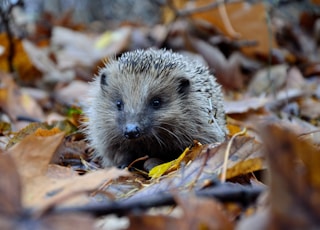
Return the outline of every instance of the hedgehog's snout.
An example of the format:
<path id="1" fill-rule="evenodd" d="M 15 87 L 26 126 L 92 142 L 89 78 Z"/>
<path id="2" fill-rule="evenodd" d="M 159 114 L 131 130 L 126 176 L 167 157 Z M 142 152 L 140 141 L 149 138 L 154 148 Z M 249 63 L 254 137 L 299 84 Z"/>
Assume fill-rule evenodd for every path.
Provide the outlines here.
<path id="1" fill-rule="evenodd" d="M 134 123 L 129 123 L 128 125 L 127 123 L 124 129 L 124 134 L 125 138 L 130 139 L 135 139 L 141 136 L 141 130 L 138 124 Z"/>

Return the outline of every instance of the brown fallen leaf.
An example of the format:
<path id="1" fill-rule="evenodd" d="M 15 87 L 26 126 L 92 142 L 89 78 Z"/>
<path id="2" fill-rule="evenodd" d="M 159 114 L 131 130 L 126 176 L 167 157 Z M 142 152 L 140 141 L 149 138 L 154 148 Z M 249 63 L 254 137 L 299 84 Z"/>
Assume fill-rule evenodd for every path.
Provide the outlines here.
<path id="1" fill-rule="evenodd" d="M 159 215 L 155 216 L 149 215 L 130 215 L 130 226 L 128 229 L 134 230 L 135 229 L 202 229 L 210 229 L 214 230 L 223 229 L 229 230 L 233 229 L 233 224 L 227 217 L 223 210 L 222 206 L 214 200 L 209 198 L 201 198 L 190 195 L 191 196 L 182 196 L 176 197 L 178 205 L 182 208 L 183 214 L 181 217 L 175 217 L 168 215 Z"/>
<path id="2" fill-rule="evenodd" d="M 35 178 L 46 174 L 48 167 L 50 161 L 54 153 L 62 141 L 64 134 L 63 132 L 46 137 L 37 136 L 33 134 L 27 136 L 21 141 L 17 144 L 8 150 L 10 155 L 12 156 L 16 164 L 20 174 L 22 178 L 22 182 L 27 184 L 35 179 Z"/>
<path id="3" fill-rule="evenodd" d="M 22 180 L 23 190 L 23 204 L 26 206 L 36 206 L 41 207 L 54 204 L 60 202 L 62 197 L 71 196 L 73 193 L 82 195 L 77 196 L 72 199 L 68 199 L 68 203 L 76 203 L 78 204 L 88 202 L 88 197 L 86 194 L 90 191 L 97 189 L 102 184 L 107 181 L 123 176 L 128 176 L 129 172 L 114 169 L 108 170 L 99 170 L 94 172 L 88 173 L 84 176 L 80 176 L 74 173 L 71 168 L 59 167 L 57 165 L 55 171 L 48 171 L 49 164 L 54 154 L 60 146 L 65 133 L 59 133 L 51 136 L 41 137 L 32 134 L 26 137 L 16 145 L 9 149 L 9 153 L 13 158 L 16 164 Z"/>
<path id="4" fill-rule="evenodd" d="M 319 5 L 320 5 L 320 0 L 312 0 L 311 2 L 314 4 Z"/>
<path id="5" fill-rule="evenodd" d="M 320 117 L 320 103 L 319 99 L 308 97 L 309 98 L 305 98 L 299 102 L 300 106 L 300 115 L 311 120 L 314 119 L 318 120 Z"/>
<path id="6" fill-rule="evenodd" d="M 263 134 L 269 160 L 271 178 L 270 191 L 271 213 L 271 219 L 269 223 L 269 229 L 315 229 L 319 227 L 320 211 L 320 167 L 320 152 L 319 148 L 314 146 L 314 144 L 306 140 L 300 138 L 290 129 L 275 123 L 269 123 L 263 130 Z"/>
<path id="7" fill-rule="evenodd" d="M 197 229 L 201 228 L 206 229 L 222 229 L 229 230 L 233 229 L 233 224 L 228 218 L 221 205 L 212 198 L 201 198 L 194 196 L 190 195 L 185 197 L 181 196 L 177 197 L 177 203 L 182 207 L 184 214 L 183 220 L 184 228 L 182 229 Z"/>
<path id="8" fill-rule="evenodd" d="M 31 134 L 35 134 L 37 136 L 49 136 L 55 134 L 59 132 L 64 132 L 66 135 L 74 132 L 78 129 L 69 121 L 64 118 L 60 121 L 54 121 L 50 122 L 50 124 L 46 122 L 34 122 L 29 124 L 17 132 L 10 138 L 6 147 L 7 149 L 18 143 L 23 139 L 29 135 Z"/>
<path id="9" fill-rule="evenodd" d="M 82 104 L 83 102 L 82 100 L 88 96 L 89 87 L 88 83 L 81 81 L 75 80 L 69 83 L 66 87 L 58 89 L 59 90 L 56 89 L 54 94 L 55 100 L 62 104 L 71 105 Z M 81 97 L 78 96 L 81 95 Z"/>
<path id="10" fill-rule="evenodd" d="M 19 117 L 26 117 L 41 121 L 45 118 L 42 110 L 35 100 L 27 94 L 22 92 L 18 85 L 14 81 L 11 75 L 0 72 L 1 87 L 0 88 L 0 106 L 4 111 L 9 116 L 13 123 L 17 122 Z"/>
<path id="11" fill-rule="evenodd" d="M 40 79 L 42 75 L 40 71 L 33 65 L 26 52 L 23 46 L 21 39 L 17 38 L 14 38 L 12 42 L 13 42 L 15 49 L 15 54 L 19 54 L 13 57 L 13 65 L 14 69 L 18 72 L 19 80 L 26 84 L 31 84 L 33 85 L 36 81 Z M 8 58 L 10 50 L 9 48 L 9 44 L 6 33 L 1 33 L 0 36 L 0 47 L 2 47 L 3 53 L 1 50 L 0 55 L 0 70 L 7 72 L 8 72 Z M 2 78 L 0 75 L 0 79 Z"/>
<path id="12" fill-rule="evenodd" d="M 273 48 L 277 47 L 274 37 L 270 38 L 268 28 L 266 17 L 267 9 L 263 3 L 249 4 L 245 2 L 237 2 L 230 4 L 225 4 L 226 10 L 231 24 L 236 32 L 240 34 L 241 39 L 249 40 L 253 40 L 257 41 L 258 45 L 251 47 L 243 47 L 242 52 L 247 55 L 252 56 L 259 54 L 267 55 L 270 49 L 269 44 L 271 43 Z M 225 26 L 218 9 L 214 8 L 203 12 L 193 14 L 192 17 L 196 19 L 202 19 L 208 21 L 217 27 L 222 31 L 228 36 L 232 37 L 232 34 L 229 34 L 229 32 Z M 212 1 L 204 0 L 198 0 L 195 4 L 197 7 L 207 5 Z"/>
<path id="13" fill-rule="evenodd" d="M 91 34 L 87 34 L 75 31 L 62 27 L 57 27 L 53 28 L 51 40 L 53 47 L 67 47 L 67 49 L 60 50 L 56 53 L 57 63 L 57 68 L 61 70 L 64 69 L 72 68 L 76 66 L 83 66 L 90 67 L 98 61 L 106 57 L 109 57 L 126 49 L 131 36 L 132 30 L 130 27 L 122 27 L 116 30 L 112 31 L 108 31 L 103 34 L 99 36 L 94 36 Z"/>
<path id="14" fill-rule="evenodd" d="M 74 70 L 68 69 L 59 69 L 55 62 L 52 60 L 47 49 L 42 48 L 37 46 L 28 40 L 23 40 L 23 45 L 28 55 L 34 66 L 36 66 L 43 74 L 43 81 L 41 81 L 41 84 L 48 83 L 49 85 L 54 83 L 61 82 L 69 82 L 74 79 L 75 75 Z"/>
<path id="15" fill-rule="evenodd" d="M 287 66 L 285 63 L 281 65 L 276 65 L 263 69 L 259 70 L 254 76 L 249 85 L 247 95 L 254 96 L 273 94 L 277 93 L 281 90 L 287 90 L 302 89 L 307 84 L 301 73 L 297 68 Z"/>
<path id="16" fill-rule="evenodd" d="M 191 36 L 187 36 L 187 42 L 191 47 L 193 49 L 203 57 L 206 61 L 211 69 L 213 69 L 218 81 L 225 87 L 229 89 L 239 89 L 243 88 L 244 84 L 244 78 L 241 72 L 241 58 L 240 54 L 235 53 L 231 55 L 231 56 L 228 60 L 221 51 L 207 42 L 197 38 Z"/>
<path id="17" fill-rule="evenodd" d="M 72 174 L 67 170 L 63 167 L 56 166 L 55 174 L 47 174 L 46 177 L 39 178 L 37 185 L 41 184 L 41 188 L 33 188 L 33 191 L 38 193 L 37 199 L 31 200 L 32 204 L 40 207 L 45 208 L 60 204 L 67 205 L 77 205 L 89 203 L 92 198 L 90 195 L 91 192 L 98 192 L 99 188 L 105 184 L 107 184 L 111 181 L 121 177 L 129 177 L 130 173 L 127 171 L 121 170 L 114 168 L 107 170 L 100 170 L 89 172 L 82 176 Z M 52 196 L 48 195 L 52 193 Z M 63 178 L 62 173 L 64 176 Z"/>
<path id="18" fill-rule="evenodd" d="M 31 211 L 23 208 L 21 201 L 22 190 L 23 188 L 20 183 L 20 178 L 15 163 L 10 154 L 1 152 L 0 155 L 0 173 L 2 177 L 0 181 L 0 189 L 1 193 L 0 200 L 0 229 L 9 230 L 21 229 L 22 230 L 32 229 L 36 230 L 49 229 L 55 230 L 62 229 L 93 229 L 93 219 L 88 215 L 78 213 L 76 214 L 71 213 L 65 214 L 47 214 L 40 216 L 36 215 L 35 209 Z"/>
<path id="19" fill-rule="evenodd" d="M 56 164 L 64 166 L 72 167 L 75 171 L 84 172 L 91 171 L 98 168 L 98 166 L 96 163 L 96 159 L 93 159 L 92 155 L 93 149 L 88 146 L 87 142 L 83 139 L 83 135 L 80 133 L 72 133 L 74 134 L 67 135 L 55 153 L 51 161 L 52 164 Z"/>
<path id="20" fill-rule="evenodd" d="M 0 154 L 0 175 L 1 173 L 0 188 L 1 193 L 0 200 L 0 216 L 5 214 L 13 216 L 19 214 L 22 208 L 21 199 L 21 190 L 22 188 L 20 182 L 20 178 L 18 173 L 16 169 L 16 166 L 12 158 L 8 154 L 1 151 Z"/>
<path id="21" fill-rule="evenodd" d="M 245 113 L 251 110 L 257 110 L 264 107 L 269 101 L 269 99 L 265 97 L 249 97 L 251 98 L 246 98 L 233 101 L 225 101 L 225 109 L 227 114 Z"/>
<path id="22" fill-rule="evenodd" d="M 180 223 L 178 220 L 173 217 L 161 215 L 151 216 L 153 215 L 133 215 L 129 217 L 130 219 L 130 225 L 128 229 L 129 230 L 137 230 L 135 229 L 146 230 L 153 229 L 153 230 L 174 229 L 184 229 L 181 227 L 184 227 L 181 220 Z"/>
<path id="23" fill-rule="evenodd" d="M 251 81 L 248 87 L 248 92 L 249 94 L 254 96 L 258 96 L 262 94 L 268 94 L 278 92 L 284 85 L 286 81 L 287 77 L 288 66 L 284 64 L 280 65 L 278 65 L 259 70 L 255 75 Z"/>

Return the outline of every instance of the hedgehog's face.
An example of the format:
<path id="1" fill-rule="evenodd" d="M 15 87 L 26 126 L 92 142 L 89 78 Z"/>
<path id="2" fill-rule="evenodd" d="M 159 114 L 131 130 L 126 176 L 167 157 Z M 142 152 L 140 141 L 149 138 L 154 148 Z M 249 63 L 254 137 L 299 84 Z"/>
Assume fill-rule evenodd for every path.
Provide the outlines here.
<path id="1" fill-rule="evenodd" d="M 118 135 L 122 137 L 122 142 L 128 142 L 132 143 L 141 140 L 154 140 L 158 143 L 164 142 L 163 135 L 169 136 L 174 135 L 173 130 L 179 119 L 183 110 L 187 106 L 182 99 L 187 97 L 190 89 L 190 83 L 188 79 L 184 77 L 168 76 L 155 76 L 150 73 L 145 72 L 141 73 L 117 72 L 108 71 L 101 73 L 100 80 L 101 89 L 107 99 L 109 105 L 109 109 L 114 111 L 116 128 Z"/>

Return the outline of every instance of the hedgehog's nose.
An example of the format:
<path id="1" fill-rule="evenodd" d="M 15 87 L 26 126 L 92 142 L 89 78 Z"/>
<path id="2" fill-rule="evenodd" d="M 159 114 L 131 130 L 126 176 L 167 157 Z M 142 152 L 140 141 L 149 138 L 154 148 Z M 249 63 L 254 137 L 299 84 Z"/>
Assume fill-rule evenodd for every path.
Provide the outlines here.
<path id="1" fill-rule="evenodd" d="M 125 128 L 124 135 L 127 139 L 133 139 L 138 138 L 141 134 L 139 126 L 135 124 L 127 124 Z"/>

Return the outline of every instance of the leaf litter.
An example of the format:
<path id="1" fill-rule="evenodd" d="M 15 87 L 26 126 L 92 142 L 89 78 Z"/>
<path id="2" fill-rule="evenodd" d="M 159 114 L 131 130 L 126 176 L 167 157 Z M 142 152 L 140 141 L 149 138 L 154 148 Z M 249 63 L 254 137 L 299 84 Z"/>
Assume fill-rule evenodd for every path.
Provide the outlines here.
<path id="1" fill-rule="evenodd" d="M 5 33 L 0 34 L 0 69 L 1 145 L 0 168 L 1 174 L 0 229 L 42 229 L 50 227 L 54 229 L 96 229 L 98 217 L 114 214 L 125 217 L 129 223 L 124 229 L 253 229 L 272 228 L 309 229 L 318 227 L 319 179 L 318 175 L 319 135 L 319 64 L 319 13 L 308 8 L 319 9 L 319 2 L 299 3 L 280 1 L 275 5 L 251 1 L 218 1 L 200 0 L 193 2 L 182 0 L 178 1 L 166 1 L 162 6 L 163 21 L 152 27 L 140 23 L 132 24 L 126 22 L 114 28 L 103 27 L 99 32 L 90 29 L 93 24 L 84 25 L 72 23 L 70 11 L 58 20 L 47 12 L 40 16 L 48 22 L 40 21 L 34 24 L 35 31 L 20 39 L 9 40 Z M 99 161 L 92 159 L 92 152 L 80 130 L 82 101 L 87 89 L 87 82 L 97 71 L 104 61 L 127 50 L 149 47 L 167 48 L 182 52 L 206 63 L 215 74 L 224 91 L 229 135 L 225 142 L 202 145 L 195 140 L 176 161 L 161 164 L 155 158 L 149 172 L 136 166 L 139 162 L 135 163 L 128 169 L 101 169 Z M 15 73 L 9 73 L 8 62 L 10 41 L 15 47 L 13 62 Z M 292 24 L 287 15 L 292 15 L 296 19 Z M 237 135 L 245 129 L 243 135 Z M 111 224 L 103 227 L 109 229 Z"/>

